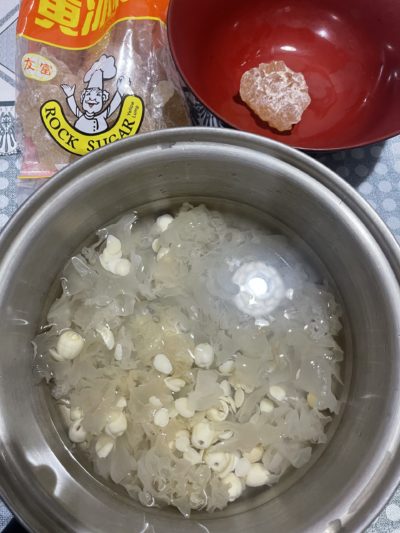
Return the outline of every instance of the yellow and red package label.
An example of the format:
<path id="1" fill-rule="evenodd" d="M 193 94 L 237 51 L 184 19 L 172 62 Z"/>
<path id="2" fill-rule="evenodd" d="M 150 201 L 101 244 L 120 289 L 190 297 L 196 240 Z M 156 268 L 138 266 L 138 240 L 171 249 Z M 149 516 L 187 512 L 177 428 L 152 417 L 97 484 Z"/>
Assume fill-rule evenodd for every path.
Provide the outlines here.
<path id="1" fill-rule="evenodd" d="M 117 22 L 132 19 L 153 19 L 165 22 L 169 0 L 23 0 L 21 4 L 17 28 L 17 35 L 36 41 L 67 49 L 82 49 L 87 48 L 98 42 L 109 29 Z"/>

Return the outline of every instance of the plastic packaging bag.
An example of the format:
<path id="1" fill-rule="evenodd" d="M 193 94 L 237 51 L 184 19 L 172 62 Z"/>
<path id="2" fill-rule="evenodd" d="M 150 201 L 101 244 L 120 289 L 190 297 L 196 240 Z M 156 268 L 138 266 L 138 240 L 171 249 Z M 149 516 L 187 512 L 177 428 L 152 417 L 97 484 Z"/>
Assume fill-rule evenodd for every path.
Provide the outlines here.
<path id="1" fill-rule="evenodd" d="M 18 53 L 17 58 L 17 95 L 16 108 L 19 121 L 18 138 L 23 154 L 19 183 L 21 199 L 42 181 L 35 178 L 47 178 L 77 158 L 107 144 L 132 135 L 164 128 L 189 125 L 189 118 L 179 78 L 169 51 L 165 21 L 168 0 L 22 0 L 17 30 Z"/>

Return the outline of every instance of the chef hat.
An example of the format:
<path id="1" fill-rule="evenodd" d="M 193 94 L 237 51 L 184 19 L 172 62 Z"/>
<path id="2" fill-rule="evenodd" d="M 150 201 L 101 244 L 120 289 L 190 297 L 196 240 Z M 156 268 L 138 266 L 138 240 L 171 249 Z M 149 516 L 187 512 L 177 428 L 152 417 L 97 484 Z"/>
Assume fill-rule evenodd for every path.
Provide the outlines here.
<path id="1" fill-rule="evenodd" d="M 112 79 L 116 74 L 115 60 L 113 56 L 108 56 L 103 54 L 91 67 L 86 74 L 83 81 L 88 83 L 87 88 L 96 88 L 103 89 L 103 79 Z"/>
<path id="2" fill-rule="evenodd" d="M 98 88 L 102 90 L 103 88 L 103 73 L 101 70 L 97 70 L 95 71 L 94 71 L 89 80 L 87 87 L 88 89 L 93 88 Z"/>

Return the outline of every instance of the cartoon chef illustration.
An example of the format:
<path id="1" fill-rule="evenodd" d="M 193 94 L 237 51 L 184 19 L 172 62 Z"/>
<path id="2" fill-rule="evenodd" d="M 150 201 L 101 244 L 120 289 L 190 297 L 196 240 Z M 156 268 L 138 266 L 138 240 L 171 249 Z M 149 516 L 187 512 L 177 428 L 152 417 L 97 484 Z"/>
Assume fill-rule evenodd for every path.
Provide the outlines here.
<path id="1" fill-rule="evenodd" d="M 92 66 L 85 75 L 84 80 L 87 86 L 82 92 L 80 98 L 81 104 L 83 111 L 79 107 L 75 98 L 75 85 L 73 86 L 62 84 L 61 87 L 66 96 L 68 106 L 77 119 L 74 125 L 76 129 L 86 134 L 93 134 L 100 133 L 108 129 L 107 118 L 111 116 L 121 105 L 123 96 L 131 91 L 127 87 L 131 83 L 125 76 L 121 76 L 117 82 L 117 90 L 108 106 L 103 109 L 104 104 L 106 103 L 110 96 L 109 92 L 103 88 L 103 81 L 114 78 L 117 73 L 115 65 L 115 60 L 113 56 L 102 55 Z"/>

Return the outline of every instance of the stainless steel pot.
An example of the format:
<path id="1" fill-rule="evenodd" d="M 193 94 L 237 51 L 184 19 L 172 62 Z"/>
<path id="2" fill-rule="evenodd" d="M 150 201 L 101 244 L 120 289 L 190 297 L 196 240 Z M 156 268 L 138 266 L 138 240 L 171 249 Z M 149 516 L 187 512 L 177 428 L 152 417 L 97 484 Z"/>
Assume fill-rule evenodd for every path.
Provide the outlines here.
<path id="1" fill-rule="evenodd" d="M 373 518 L 400 480 L 400 383 L 399 364 L 400 324 L 399 301 L 400 257 L 398 245 L 376 214 L 344 181 L 312 159 L 285 146 L 244 133 L 209 129 L 180 129 L 150 134 L 113 144 L 86 157 L 59 173 L 27 202 L 3 232 L 0 241 L 1 356 L 0 361 L 0 493 L 30 530 L 45 532 L 169 532 L 252 533 L 361 531 Z M 331 273 L 342 296 L 349 321 L 350 335 L 347 341 L 347 375 L 348 396 L 340 422 L 328 446 L 307 471 L 288 478 L 276 492 L 266 490 L 231 505 L 226 511 L 210 515 L 199 513 L 188 522 L 172 510 L 147 510 L 93 476 L 73 457 L 61 423 L 54 412 L 46 386 L 35 385 L 32 374 L 32 349 L 30 343 L 42 318 L 51 285 L 69 256 L 102 224 L 129 209 L 143 206 L 144 211 L 156 211 L 188 199 L 216 204 L 229 201 L 267 213 L 300 236 L 312 247 Z"/>

